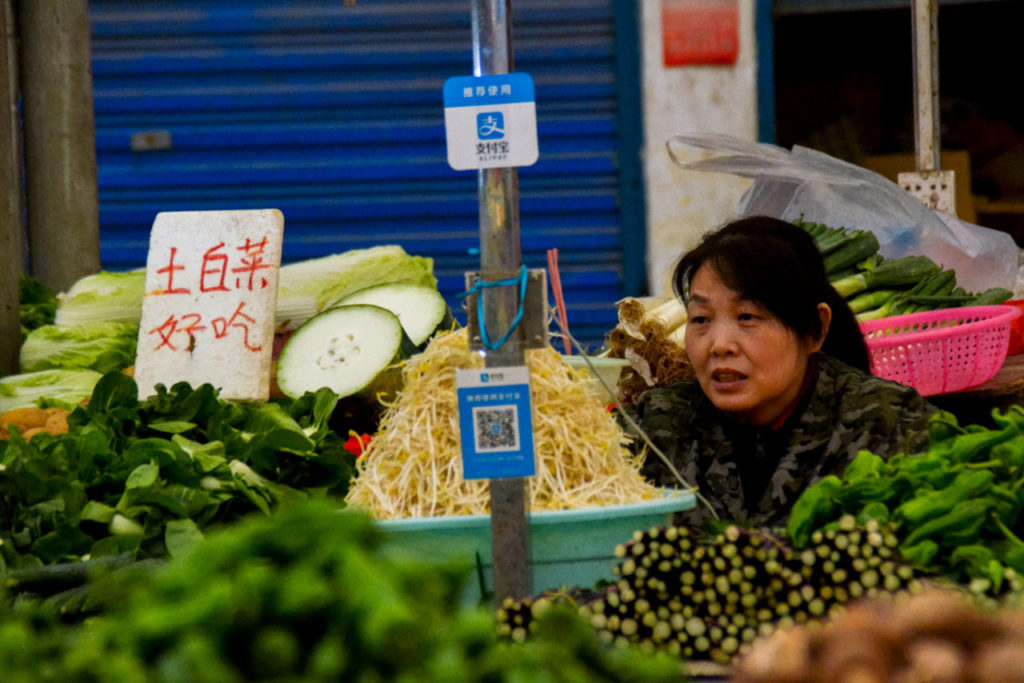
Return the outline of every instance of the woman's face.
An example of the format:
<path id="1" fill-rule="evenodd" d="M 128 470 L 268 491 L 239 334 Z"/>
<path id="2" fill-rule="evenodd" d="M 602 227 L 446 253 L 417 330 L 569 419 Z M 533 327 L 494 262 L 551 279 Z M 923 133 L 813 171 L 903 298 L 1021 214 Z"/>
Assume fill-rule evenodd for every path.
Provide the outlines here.
<path id="1" fill-rule="evenodd" d="M 812 345 L 802 342 L 795 332 L 755 303 L 741 298 L 723 283 L 711 267 L 705 264 L 698 269 L 691 281 L 685 342 L 687 353 L 703 391 L 719 409 L 754 425 L 768 425 L 785 413 L 799 396 L 810 354 L 818 350 L 820 343 Z"/>

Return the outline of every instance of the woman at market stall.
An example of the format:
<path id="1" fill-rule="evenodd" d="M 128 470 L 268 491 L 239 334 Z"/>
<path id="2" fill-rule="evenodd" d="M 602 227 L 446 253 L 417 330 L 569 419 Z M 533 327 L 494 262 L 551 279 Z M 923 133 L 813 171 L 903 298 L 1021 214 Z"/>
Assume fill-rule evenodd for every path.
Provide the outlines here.
<path id="1" fill-rule="evenodd" d="M 758 216 L 739 219 L 710 234 L 680 259 L 673 276 L 673 287 L 687 308 L 686 351 L 696 378 L 646 391 L 629 413 L 673 466 L 669 467 L 656 453 L 647 452 L 643 472 L 659 485 L 680 487 L 676 472 L 713 506 L 719 517 L 761 525 L 783 525 L 794 502 L 805 488 L 827 474 L 839 474 L 861 449 L 886 457 L 899 452 L 916 452 L 927 448 L 927 420 L 937 410 L 913 388 L 870 375 L 867 349 L 852 312 L 827 279 L 822 258 L 811 237 L 799 227 L 775 218 Z M 687 520 L 697 524 L 711 516 L 702 505 Z"/>

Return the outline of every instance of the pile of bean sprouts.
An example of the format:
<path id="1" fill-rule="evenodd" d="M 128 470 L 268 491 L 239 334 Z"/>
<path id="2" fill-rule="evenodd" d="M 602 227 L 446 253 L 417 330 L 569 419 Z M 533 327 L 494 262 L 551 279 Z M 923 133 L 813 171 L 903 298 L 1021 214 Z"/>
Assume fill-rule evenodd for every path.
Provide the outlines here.
<path id="1" fill-rule="evenodd" d="M 393 402 L 387 405 L 377 431 L 357 465 L 357 472 L 346 499 L 349 505 L 365 509 L 378 519 L 477 514 L 489 513 L 488 480 L 463 480 L 455 369 L 483 367 L 481 356 L 469 350 L 465 328 L 435 336 L 425 350 L 403 364 L 404 386 Z M 630 439 L 607 408 L 588 388 L 589 371 L 571 369 L 552 347 L 527 352 L 532 402 L 536 474 L 529 479 L 529 502 L 531 511 L 574 509 L 605 505 L 634 503 L 661 498 L 663 490 L 647 482 L 640 474 L 641 459 L 628 448 Z"/>

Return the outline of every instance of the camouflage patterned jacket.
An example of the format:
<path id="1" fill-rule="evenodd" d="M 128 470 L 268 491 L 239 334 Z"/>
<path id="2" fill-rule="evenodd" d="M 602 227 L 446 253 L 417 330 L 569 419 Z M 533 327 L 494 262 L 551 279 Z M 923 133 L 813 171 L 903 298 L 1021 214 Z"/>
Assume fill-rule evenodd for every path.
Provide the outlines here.
<path id="1" fill-rule="evenodd" d="M 681 476 L 714 505 L 719 517 L 763 526 L 783 526 L 793 503 L 804 489 L 827 474 L 839 474 L 862 448 L 884 457 L 900 452 L 917 452 L 927 448 L 927 421 L 937 409 L 911 388 L 864 373 L 829 356 L 816 354 L 816 380 L 793 412 L 778 429 L 750 426 L 718 410 L 704 394 L 695 379 L 647 390 L 630 412 L 639 425 L 672 462 Z M 648 450 L 643 472 L 658 485 L 677 487 L 681 485 L 661 459 Z M 687 524 L 698 524 L 711 518 L 701 504 L 684 518 Z"/>

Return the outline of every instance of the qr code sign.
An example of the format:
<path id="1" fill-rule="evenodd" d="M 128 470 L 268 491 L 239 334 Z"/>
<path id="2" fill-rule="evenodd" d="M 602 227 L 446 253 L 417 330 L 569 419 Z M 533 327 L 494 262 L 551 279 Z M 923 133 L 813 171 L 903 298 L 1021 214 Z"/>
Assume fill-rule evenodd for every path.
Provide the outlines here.
<path id="1" fill-rule="evenodd" d="M 519 422 L 518 409 L 516 405 L 505 405 L 501 406 L 477 407 L 473 408 L 473 421 L 477 452 L 519 451 L 520 447 L 519 438 Z"/>

